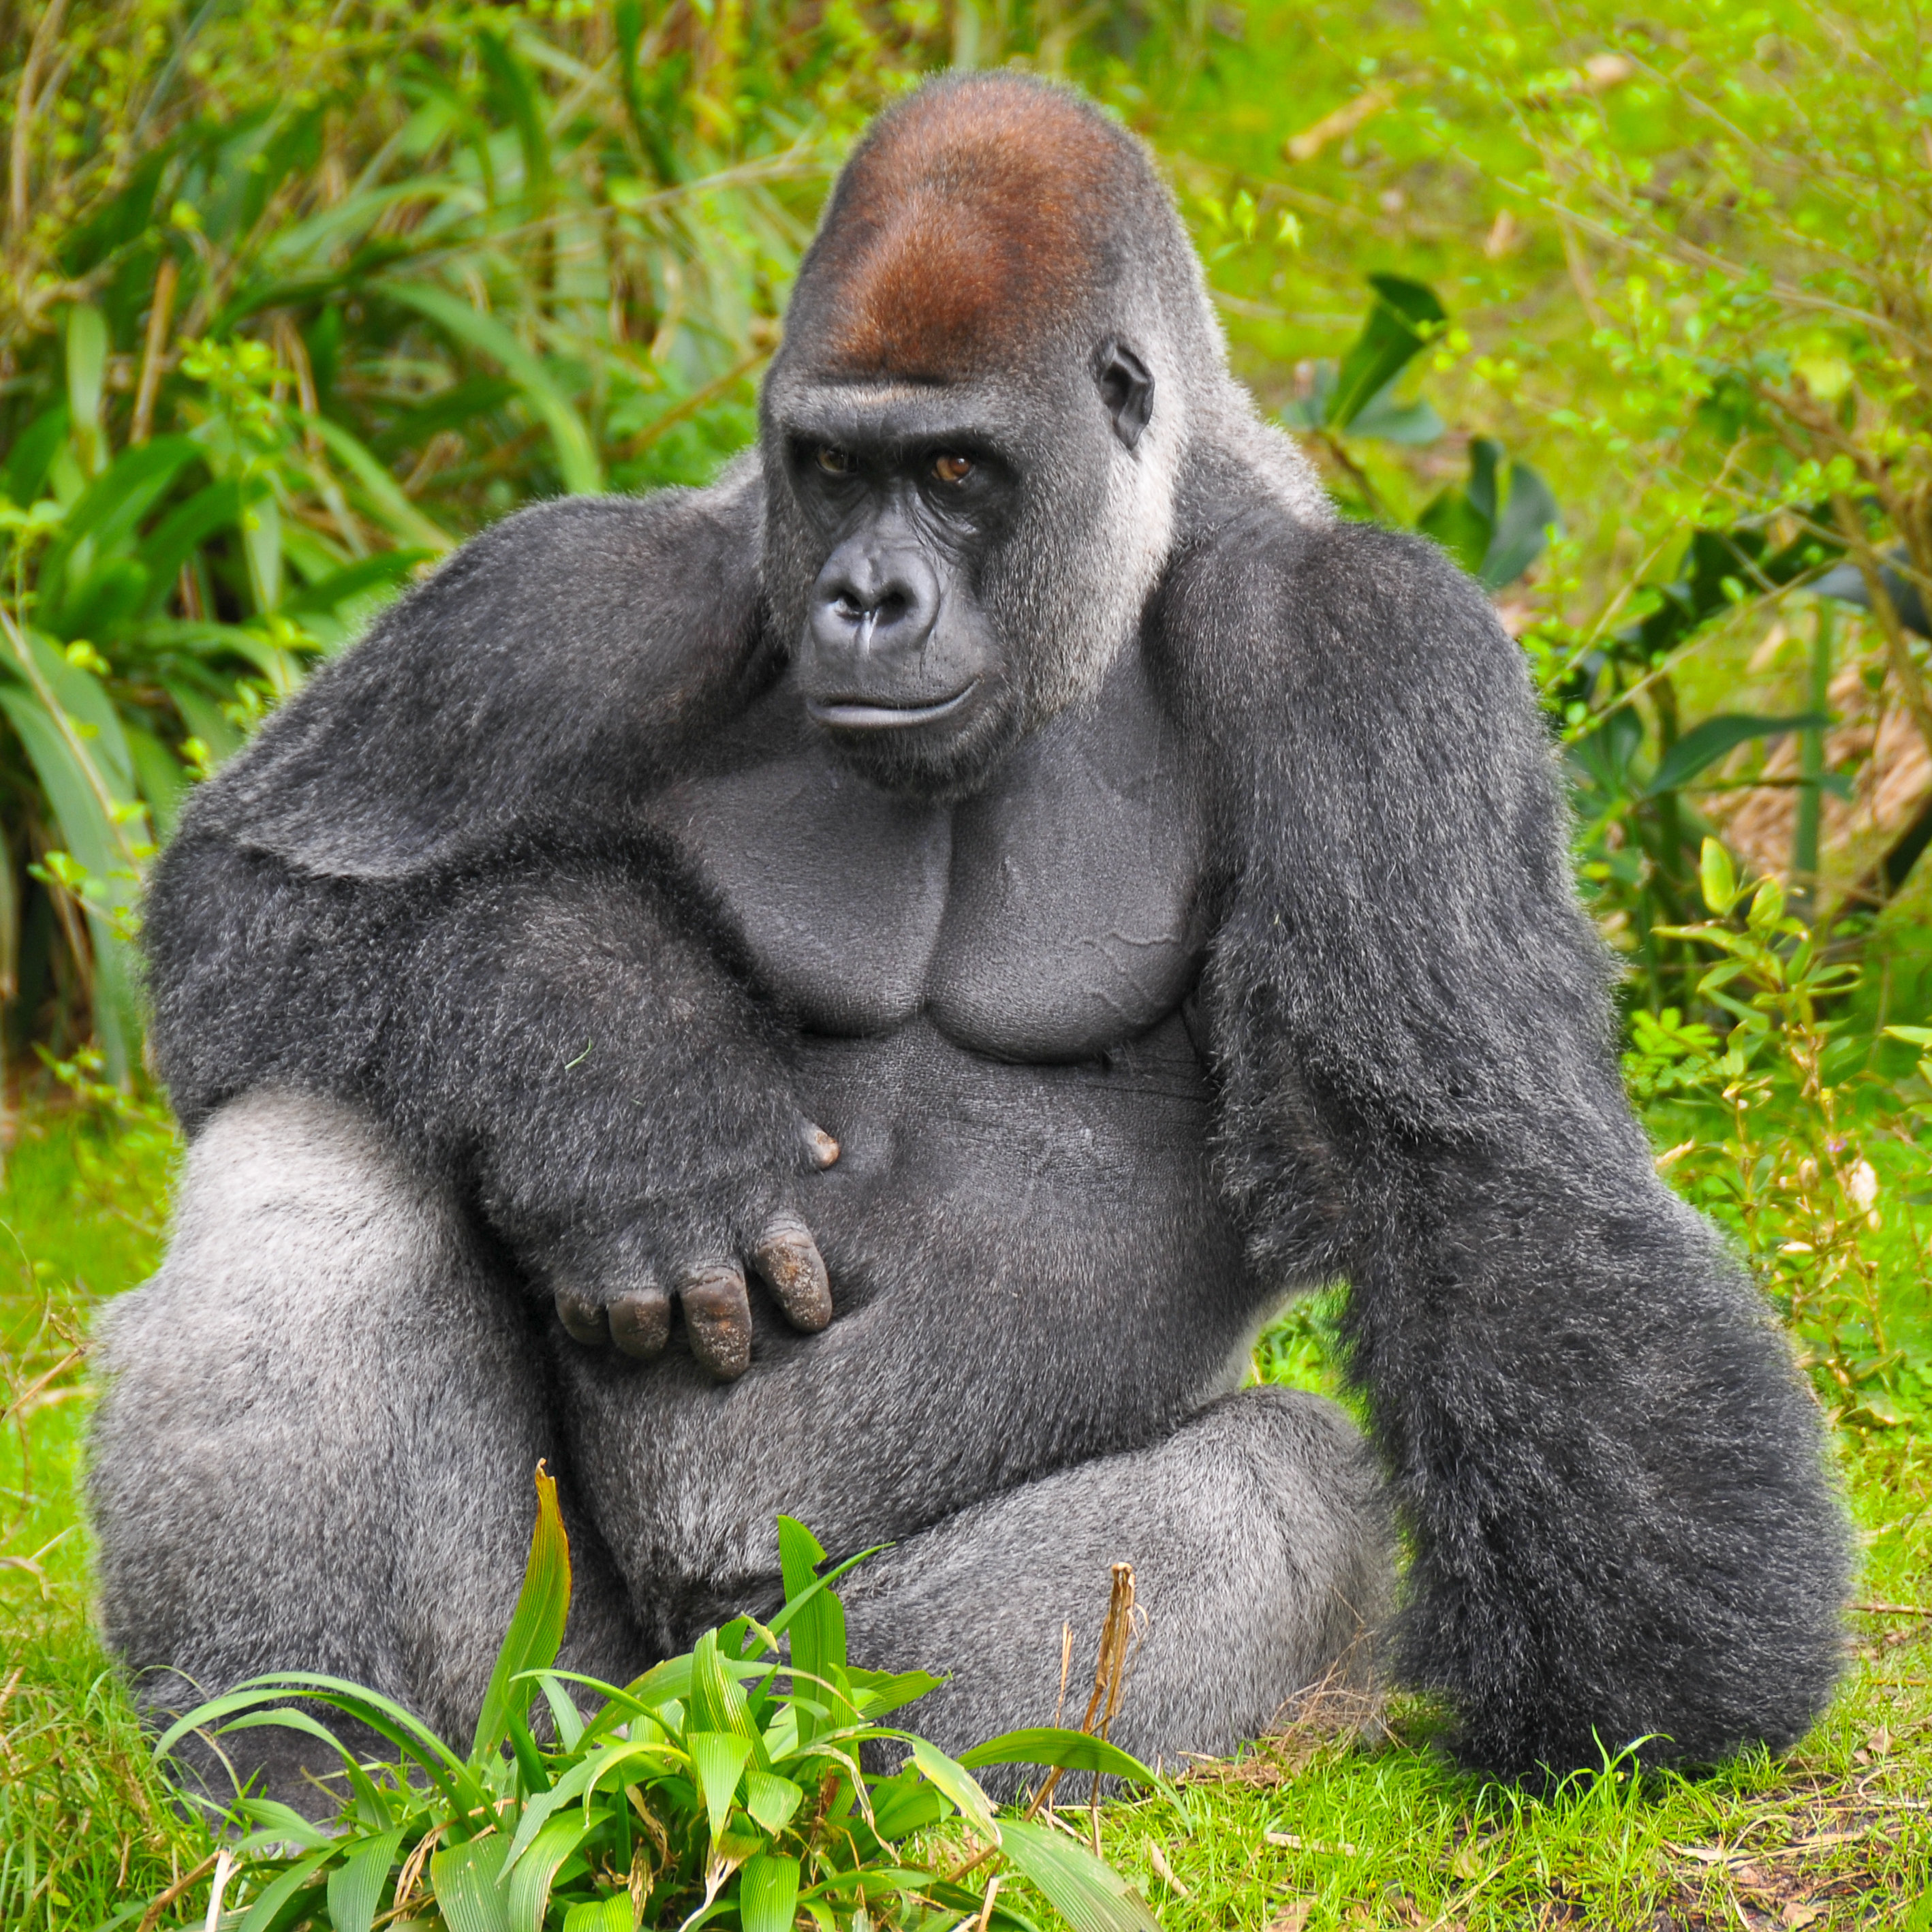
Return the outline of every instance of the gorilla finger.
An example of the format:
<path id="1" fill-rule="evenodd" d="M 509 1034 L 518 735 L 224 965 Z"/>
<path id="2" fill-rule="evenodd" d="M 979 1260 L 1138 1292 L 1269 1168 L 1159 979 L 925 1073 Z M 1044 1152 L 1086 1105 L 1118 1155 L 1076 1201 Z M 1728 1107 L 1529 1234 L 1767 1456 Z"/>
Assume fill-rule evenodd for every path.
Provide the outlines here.
<path id="1" fill-rule="evenodd" d="M 775 1216 L 766 1226 L 752 1256 L 755 1267 L 772 1291 L 789 1322 L 805 1332 L 818 1332 L 829 1324 L 834 1312 L 826 1266 L 810 1232 L 794 1216 Z"/>
<path id="2" fill-rule="evenodd" d="M 653 1282 L 615 1297 L 608 1306 L 610 1338 L 626 1354 L 640 1359 L 651 1359 L 662 1353 L 668 1342 L 670 1319 L 670 1298 Z"/>
<path id="3" fill-rule="evenodd" d="M 554 1300 L 559 1318 L 568 1333 L 578 1342 L 591 1346 L 602 1346 L 610 1340 L 604 1309 L 577 1291 L 566 1287 L 557 1289 Z"/>
<path id="4" fill-rule="evenodd" d="M 751 1315 L 744 1275 L 735 1265 L 718 1265 L 692 1274 L 680 1285 L 680 1298 L 694 1356 L 711 1375 L 720 1380 L 733 1380 L 742 1374 L 750 1364 Z"/>

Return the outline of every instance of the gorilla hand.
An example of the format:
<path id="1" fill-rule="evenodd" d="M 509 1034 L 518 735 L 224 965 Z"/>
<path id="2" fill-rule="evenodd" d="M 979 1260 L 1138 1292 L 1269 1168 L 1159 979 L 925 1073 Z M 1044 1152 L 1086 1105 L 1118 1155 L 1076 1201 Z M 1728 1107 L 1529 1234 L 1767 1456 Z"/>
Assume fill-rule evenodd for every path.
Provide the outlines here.
<path id="1" fill-rule="evenodd" d="M 833 1310 L 826 1265 L 803 1217 L 788 1203 L 770 1206 L 769 1181 L 742 1189 L 736 1203 L 719 1202 L 698 1222 L 711 1233 L 644 1242 L 631 1234 L 593 1248 L 556 1274 L 552 1282 L 560 1320 L 574 1339 L 587 1346 L 614 1345 L 630 1356 L 647 1360 L 662 1354 L 669 1340 L 673 1298 L 680 1304 L 693 1356 L 716 1379 L 734 1380 L 749 1366 L 752 1324 L 746 1268 L 764 1282 L 793 1328 L 814 1334 L 830 1324 Z M 822 1171 L 838 1160 L 838 1143 L 820 1129 L 801 1121 L 803 1166 Z"/>

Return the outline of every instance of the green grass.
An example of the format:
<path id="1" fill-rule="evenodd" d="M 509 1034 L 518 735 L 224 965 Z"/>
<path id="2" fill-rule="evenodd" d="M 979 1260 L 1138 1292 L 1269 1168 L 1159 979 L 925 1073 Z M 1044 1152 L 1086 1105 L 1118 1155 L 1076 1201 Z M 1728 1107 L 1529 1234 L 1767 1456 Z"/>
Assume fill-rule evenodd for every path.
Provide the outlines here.
<path id="1" fill-rule="evenodd" d="M 1932 1618 L 1862 1612 L 1846 1688 L 1824 1724 L 1786 1759 L 1750 1758 L 1701 1783 L 1598 1773 L 1545 1803 L 1454 1773 L 1432 1748 L 1428 1710 L 1398 1699 L 1386 1737 L 1372 1746 L 1305 1730 L 1187 1779 L 1181 1808 L 1163 1801 L 1120 1803 L 1102 1814 L 1104 1849 L 1142 1887 L 1171 1932 L 1210 1928 L 1468 1927 L 1932 1926 L 1932 1904 L 1915 1906 L 1932 1880 Z M 83 1432 L 93 1389 L 80 1348 L 93 1309 L 141 1279 L 158 1257 L 174 1147 L 164 1132 L 65 1109 L 28 1112 L 0 1192 L 0 1394 L 8 1406 L 0 1474 L 0 1926 L 82 1928 L 194 1870 L 208 1848 L 205 1832 L 174 1813 L 148 1761 L 124 1686 L 88 1627 L 87 1547 L 79 1515 Z M 1868 1545 L 1861 1602 L 1932 1604 L 1932 1442 L 1903 1430 L 1840 1438 L 1844 1476 Z M 1329 1376 L 1319 1321 L 1297 1318 L 1262 1357 L 1269 1376 L 1322 1384 Z M 188 1889 L 160 1925 L 200 1924 L 206 1892 Z"/>

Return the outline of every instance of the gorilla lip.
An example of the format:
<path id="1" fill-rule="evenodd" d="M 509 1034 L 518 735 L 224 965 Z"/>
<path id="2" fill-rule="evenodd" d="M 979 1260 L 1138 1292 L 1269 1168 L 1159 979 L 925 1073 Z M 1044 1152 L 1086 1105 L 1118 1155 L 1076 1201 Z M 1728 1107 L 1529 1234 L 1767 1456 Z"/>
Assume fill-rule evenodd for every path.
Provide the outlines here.
<path id="1" fill-rule="evenodd" d="M 906 728 L 940 720 L 960 710 L 977 689 L 980 680 L 976 678 L 956 694 L 937 702 L 917 705 L 898 705 L 868 700 L 840 699 L 811 701 L 808 707 L 814 720 L 835 728 L 874 730 Z"/>

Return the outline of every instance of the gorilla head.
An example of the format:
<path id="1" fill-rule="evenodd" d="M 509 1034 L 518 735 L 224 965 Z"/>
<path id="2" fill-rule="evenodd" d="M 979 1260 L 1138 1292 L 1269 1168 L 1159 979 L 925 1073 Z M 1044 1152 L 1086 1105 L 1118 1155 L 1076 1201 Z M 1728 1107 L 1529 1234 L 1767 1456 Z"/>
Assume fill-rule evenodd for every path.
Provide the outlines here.
<path id="1" fill-rule="evenodd" d="M 1001 75 L 934 83 L 882 119 L 848 165 L 801 274 L 764 400 L 767 592 L 814 718 L 850 761 L 881 784 L 940 797 L 973 790 L 1015 740 L 1096 685 L 1134 628 L 1169 550 L 1178 472 L 1195 405 L 1226 378 L 1194 256 L 1139 143 L 1070 94 Z"/>

